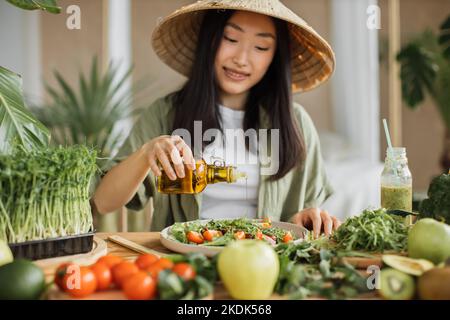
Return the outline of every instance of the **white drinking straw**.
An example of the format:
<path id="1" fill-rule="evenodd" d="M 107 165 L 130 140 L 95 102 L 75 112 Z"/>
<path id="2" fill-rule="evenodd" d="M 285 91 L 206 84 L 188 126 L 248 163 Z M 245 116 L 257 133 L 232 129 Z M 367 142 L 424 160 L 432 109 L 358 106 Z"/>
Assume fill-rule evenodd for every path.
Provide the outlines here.
<path id="1" fill-rule="evenodd" d="M 383 119 L 383 123 L 386 137 L 389 149 L 392 151 L 392 145 L 389 131 L 386 119 Z"/>

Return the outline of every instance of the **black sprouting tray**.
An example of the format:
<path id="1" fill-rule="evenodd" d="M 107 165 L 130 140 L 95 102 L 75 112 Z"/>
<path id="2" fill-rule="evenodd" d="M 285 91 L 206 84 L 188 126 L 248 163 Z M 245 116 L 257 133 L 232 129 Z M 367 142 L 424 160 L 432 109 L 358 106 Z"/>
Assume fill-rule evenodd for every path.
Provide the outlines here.
<path id="1" fill-rule="evenodd" d="M 9 244 L 10 247 L 15 259 L 22 258 L 32 260 L 37 260 L 57 257 L 77 254 L 86 253 L 92 250 L 93 244 L 94 231 L 85 234 L 40 240 Z"/>

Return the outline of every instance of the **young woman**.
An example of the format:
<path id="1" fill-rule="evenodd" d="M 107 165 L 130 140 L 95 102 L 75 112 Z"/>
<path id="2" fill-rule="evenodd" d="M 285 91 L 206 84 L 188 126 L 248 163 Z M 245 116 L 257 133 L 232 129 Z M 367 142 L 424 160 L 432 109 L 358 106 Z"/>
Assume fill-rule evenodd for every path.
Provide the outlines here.
<path id="1" fill-rule="evenodd" d="M 160 230 L 176 222 L 199 219 L 249 217 L 257 218 L 268 217 L 274 220 L 289 221 L 312 229 L 317 237 L 322 231 L 327 235 L 339 226 L 339 221 L 319 207 L 330 195 L 331 189 L 324 170 L 317 133 L 311 119 L 302 107 L 292 102 L 292 90 L 301 91 L 310 90 L 328 78 L 334 69 L 334 55 L 328 44 L 307 24 L 277 0 L 234 0 L 212 1 L 206 0 L 180 9 L 162 21 L 153 34 L 153 45 L 156 52 L 166 64 L 189 78 L 180 90 L 158 100 L 143 112 L 121 150 L 98 186 L 93 198 L 94 209 L 101 213 L 111 212 L 125 205 L 133 209 L 141 209 L 151 196 L 155 200 L 151 230 Z M 193 146 L 172 132 L 182 127 L 195 137 L 195 121 L 201 121 L 201 135 L 211 128 L 223 132 L 235 129 L 238 149 L 227 133 L 223 138 L 201 143 L 200 154 L 208 163 L 218 156 L 248 175 L 248 182 L 209 185 L 203 193 L 195 195 L 169 195 L 157 193 L 154 176 L 160 176 L 162 168 L 172 180 L 184 177 L 186 168 L 194 168 Z M 270 161 L 276 162 L 278 170 L 269 175 L 261 174 L 266 164 L 261 161 L 259 146 L 245 140 L 245 131 L 265 129 L 278 139 L 269 139 Z"/>

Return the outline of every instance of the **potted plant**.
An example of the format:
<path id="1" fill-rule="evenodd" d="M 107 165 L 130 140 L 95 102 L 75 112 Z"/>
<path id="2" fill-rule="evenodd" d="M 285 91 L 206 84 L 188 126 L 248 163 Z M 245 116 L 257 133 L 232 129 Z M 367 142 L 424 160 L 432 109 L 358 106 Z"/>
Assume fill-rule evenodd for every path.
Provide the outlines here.
<path id="1" fill-rule="evenodd" d="M 50 130 L 52 137 L 51 145 L 72 145 L 83 144 L 94 147 L 99 150 L 98 166 L 101 168 L 118 150 L 124 138 L 124 133 L 114 129 L 118 122 L 132 117 L 138 110 L 134 112 L 135 98 L 141 87 L 136 86 L 130 90 L 122 90 L 124 83 L 131 78 L 132 68 L 128 69 L 124 74 L 120 75 L 117 66 L 110 64 L 104 73 L 100 73 L 96 57 L 94 57 L 88 74 L 78 71 L 78 87 L 70 85 L 58 71 L 53 72 L 57 85 L 53 87 L 46 85 L 46 90 L 51 99 L 50 103 L 38 106 L 34 105 L 30 108 L 38 119 Z"/>
<path id="2" fill-rule="evenodd" d="M 96 151 L 83 145 L 68 147 L 49 147 L 50 132 L 27 108 L 22 92 L 22 82 L 20 76 L 9 70 L 0 67 L 0 205 L 0 239 L 8 242 L 15 256 L 33 259 L 39 259 L 85 252 L 92 250 L 93 238 L 92 216 L 89 201 L 89 187 L 92 177 L 96 171 Z M 8 2 L 28 10 L 40 9 L 59 14 L 60 9 L 54 0 L 8 0 Z"/>
<path id="3" fill-rule="evenodd" d="M 450 16 L 442 23 L 438 34 L 428 30 L 404 46 L 398 54 L 397 59 L 401 65 L 401 70 L 400 75 L 402 86 L 402 95 L 404 100 L 409 107 L 413 109 L 418 107 L 423 101 L 427 92 L 434 101 L 442 120 L 446 130 L 444 141 L 444 147 L 440 162 L 443 172 L 448 172 L 450 165 Z"/>
<path id="4" fill-rule="evenodd" d="M 46 85 L 46 90 L 52 101 L 45 105 L 33 106 L 32 111 L 37 117 L 51 132 L 53 145 L 74 145 L 83 144 L 96 148 L 99 153 L 97 164 L 100 169 L 95 179 L 99 180 L 102 174 L 102 169 L 115 154 L 121 145 L 125 137 L 125 133 L 115 127 L 120 121 L 131 118 L 135 113 L 139 112 L 141 108 L 134 108 L 140 98 L 139 94 L 145 87 L 146 79 L 139 81 L 129 90 L 124 90 L 124 84 L 131 78 L 132 68 L 128 69 L 124 74 L 119 74 L 119 68 L 111 63 L 103 74 L 99 70 L 97 60 L 94 56 L 89 72 L 85 74 L 79 70 L 77 85 L 71 85 L 58 71 L 54 71 L 54 76 L 57 81 L 55 86 Z M 107 215 L 94 215 L 94 224 L 97 229 L 110 232 L 118 230 L 118 211 Z M 136 220 L 138 226 L 144 226 L 145 212 L 136 212 L 131 216 L 131 223 Z M 92 183 L 90 187 L 95 187 L 96 183 Z M 91 193 L 95 190 L 91 189 Z"/>

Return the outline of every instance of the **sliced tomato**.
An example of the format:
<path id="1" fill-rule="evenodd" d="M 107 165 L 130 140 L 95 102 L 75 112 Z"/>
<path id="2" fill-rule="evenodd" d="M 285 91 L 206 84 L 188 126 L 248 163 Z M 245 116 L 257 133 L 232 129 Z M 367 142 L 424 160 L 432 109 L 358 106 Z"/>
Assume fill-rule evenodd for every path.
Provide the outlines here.
<path id="1" fill-rule="evenodd" d="M 258 231 L 255 233 L 255 239 L 262 240 L 263 238 L 263 234 L 260 230 L 256 230 Z"/>
<path id="2" fill-rule="evenodd" d="M 242 240 L 246 238 L 245 232 L 240 230 L 241 231 L 236 231 L 234 234 L 234 238 L 237 240 Z"/>
<path id="3" fill-rule="evenodd" d="M 286 243 L 290 242 L 294 239 L 293 238 L 292 234 L 288 231 L 288 233 L 287 231 L 283 237 L 283 242 Z"/>
<path id="4" fill-rule="evenodd" d="M 203 237 L 200 233 L 193 231 L 189 231 L 186 236 L 187 236 L 188 241 L 198 244 L 202 244 L 204 242 L 204 238 Z"/>
<path id="5" fill-rule="evenodd" d="M 223 235 L 221 231 L 213 230 L 207 230 L 203 232 L 203 236 L 204 240 L 210 241 L 214 240 L 214 239 L 222 236 Z"/>
<path id="6" fill-rule="evenodd" d="M 264 217 L 266 218 L 263 218 L 262 222 L 259 224 L 262 229 L 267 229 L 272 227 L 272 222 L 270 218 L 268 217 Z"/>

